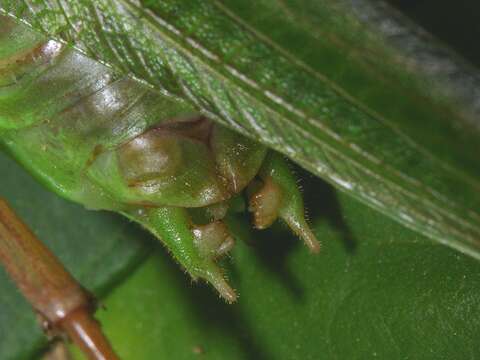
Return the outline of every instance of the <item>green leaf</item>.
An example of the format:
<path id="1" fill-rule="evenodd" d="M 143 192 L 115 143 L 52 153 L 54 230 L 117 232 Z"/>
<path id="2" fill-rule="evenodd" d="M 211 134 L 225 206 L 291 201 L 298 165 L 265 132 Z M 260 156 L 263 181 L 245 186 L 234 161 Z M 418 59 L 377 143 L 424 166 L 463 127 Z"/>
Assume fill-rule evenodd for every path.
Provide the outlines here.
<path id="1" fill-rule="evenodd" d="M 474 359 L 479 357 L 478 338 L 480 326 L 478 281 L 480 277 L 480 265 L 473 259 L 457 253 L 403 227 L 346 196 L 335 193 L 331 187 L 315 179 L 305 185 L 315 232 L 323 241 L 324 249 L 319 256 L 310 256 L 286 230 L 278 227 L 264 232 L 245 232 L 244 219 L 233 219 L 230 224 L 239 237 L 231 262 L 231 276 L 241 295 L 237 304 L 228 306 L 207 289 L 187 283 L 164 251 L 158 251 L 105 299 L 106 311 L 99 311 L 99 317 L 119 354 L 124 359 L 252 359 L 405 359 Z"/>
<path id="2" fill-rule="evenodd" d="M 83 285 L 98 295 L 102 295 L 120 280 L 145 256 L 147 247 L 146 234 L 117 216 L 110 213 L 87 211 L 79 206 L 61 199 L 41 186 L 17 164 L 0 152 L 0 195 L 8 200 L 17 213 L 31 228 L 38 237 L 52 250 Z M 32 355 L 45 345 L 47 339 L 41 332 L 39 324 L 36 320 L 32 309 L 16 289 L 0 265 L 0 359 L 5 360 L 31 359 Z"/>
<path id="3" fill-rule="evenodd" d="M 354 2 L 333 0 L 325 1 L 234 1 L 168 0 L 164 1 L 86 0 L 72 2 L 11 0 L 2 2 L 3 10 L 30 23 L 35 29 L 75 45 L 92 57 L 112 65 L 119 72 L 132 75 L 148 83 L 158 90 L 184 98 L 205 114 L 284 153 L 302 166 L 392 218 L 434 239 L 479 258 L 480 218 L 478 154 L 480 150 L 478 123 L 479 74 L 462 60 L 440 46 L 426 34 L 382 3 L 364 0 Z"/>

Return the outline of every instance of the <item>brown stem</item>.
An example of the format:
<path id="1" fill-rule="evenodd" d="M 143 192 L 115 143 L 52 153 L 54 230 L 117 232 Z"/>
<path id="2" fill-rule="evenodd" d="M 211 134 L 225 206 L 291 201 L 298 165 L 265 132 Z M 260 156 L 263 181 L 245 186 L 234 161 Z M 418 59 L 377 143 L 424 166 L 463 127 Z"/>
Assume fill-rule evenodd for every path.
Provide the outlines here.
<path id="1" fill-rule="evenodd" d="M 59 324 L 60 326 L 74 343 L 78 345 L 84 353 L 92 360 L 115 360 L 119 358 L 117 356 L 113 351 L 108 340 L 103 333 L 97 320 L 94 319 L 87 308 L 81 308 L 74 311 L 66 317 L 66 319 Z"/>
<path id="2" fill-rule="evenodd" d="M 93 317 L 93 308 L 90 296 L 70 274 L 53 254 L 30 230 L 18 217 L 5 201 L 0 198 L 0 261 L 19 289 L 35 310 L 47 321 L 49 326 L 58 331 L 66 333 L 92 360 L 116 360 L 117 358 L 101 330 L 99 324 Z"/>

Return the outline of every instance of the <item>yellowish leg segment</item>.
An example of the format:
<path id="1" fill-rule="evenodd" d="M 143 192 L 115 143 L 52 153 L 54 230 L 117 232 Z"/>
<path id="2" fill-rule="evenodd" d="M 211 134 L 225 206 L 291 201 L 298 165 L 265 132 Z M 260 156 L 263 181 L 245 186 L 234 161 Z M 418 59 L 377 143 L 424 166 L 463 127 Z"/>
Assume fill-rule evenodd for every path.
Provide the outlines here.
<path id="1" fill-rule="evenodd" d="M 282 202 L 282 191 L 279 185 L 274 182 L 272 178 L 268 175 L 262 183 L 261 188 L 252 194 L 249 201 L 249 211 L 252 212 L 254 225 L 258 229 L 265 229 L 272 225 L 274 221 L 278 218 L 280 209 Z"/>
<path id="2" fill-rule="evenodd" d="M 227 227 L 222 221 L 216 221 L 203 225 L 194 225 L 192 230 L 195 238 L 195 243 L 201 255 L 206 258 L 216 259 L 228 253 L 234 247 L 234 239 L 231 237 Z"/>

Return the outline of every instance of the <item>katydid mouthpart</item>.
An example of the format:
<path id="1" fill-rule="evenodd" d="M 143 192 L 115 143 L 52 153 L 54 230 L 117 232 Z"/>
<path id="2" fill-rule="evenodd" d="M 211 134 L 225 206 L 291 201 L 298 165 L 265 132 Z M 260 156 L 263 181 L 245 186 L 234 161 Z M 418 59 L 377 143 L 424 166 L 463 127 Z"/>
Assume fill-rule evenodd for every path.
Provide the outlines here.
<path id="1" fill-rule="evenodd" d="M 254 226 L 260 229 L 268 227 L 278 218 L 284 221 L 305 243 L 312 252 L 319 252 L 320 246 L 305 220 L 303 201 L 294 176 L 284 158 L 261 145 L 211 121 L 186 102 L 171 94 L 161 94 L 130 78 L 119 76 L 109 68 L 54 40 L 48 40 L 4 16 L 0 20 L 0 83 L 2 93 L 0 99 L 0 140 L 8 152 L 48 187 L 63 197 L 82 204 L 89 208 L 115 211 L 142 225 L 156 235 L 182 267 L 195 279 L 203 279 L 212 284 L 226 301 L 235 302 L 237 295 L 225 279 L 217 260 L 232 248 L 234 240 L 223 220 L 228 211 L 234 208 L 248 209 L 252 213 Z M 21 30 L 23 37 L 14 36 Z"/>

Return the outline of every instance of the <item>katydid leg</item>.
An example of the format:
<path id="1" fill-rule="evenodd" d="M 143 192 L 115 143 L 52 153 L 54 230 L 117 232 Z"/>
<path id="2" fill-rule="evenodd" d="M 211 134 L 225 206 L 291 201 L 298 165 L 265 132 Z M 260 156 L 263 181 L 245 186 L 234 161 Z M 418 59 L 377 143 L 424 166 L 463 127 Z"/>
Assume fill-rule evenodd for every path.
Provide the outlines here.
<path id="1" fill-rule="evenodd" d="M 299 236 L 313 253 L 317 253 L 320 249 L 320 244 L 311 230 L 305 219 L 305 213 L 303 199 L 297 184 L 296 179 L 285 159 L 280 155 L 271 151 L 267 156 L 260 170 L 259 175 L 263 183 L 250 197 L 250 211 L 252 211 L 254 216 L 254 221 L 257 228 L 263 228 L 267 227 L 278 217 L 285 221 L 295 234 Z"/>
<path id="2" fill-rule="evenodd" d="M 236 301 L 237 295 L 225 279 L 222 271 L 219 266 L 215 263 L 215 254 L 210 254 L 207 248 L 210 247 L 214 248 L 218 247 L 218 251 L 222 252 L 222 245 L 228 247 L 230 242 L 226 228 L 223 227 L 220 222 L 215 222 L 208 225 L 198 226 L 193 224 L 187 210 L 183 208 L 175 207 L 159 207 L 125 213 L 126 216 L 138 222 L 148 229 L 158 237 L 172 254 L 177 261 L 182 265 L 193 278 L 201 278 L 212 284 L 226 301 L 231 302 Z M 207 244 L 205 245 L 205 241 L 210 242 L 210 246 Z M 203 243 L 199 246 L 199 241 Z M 223 245 L 224 241 L 228 244 Z"/>

